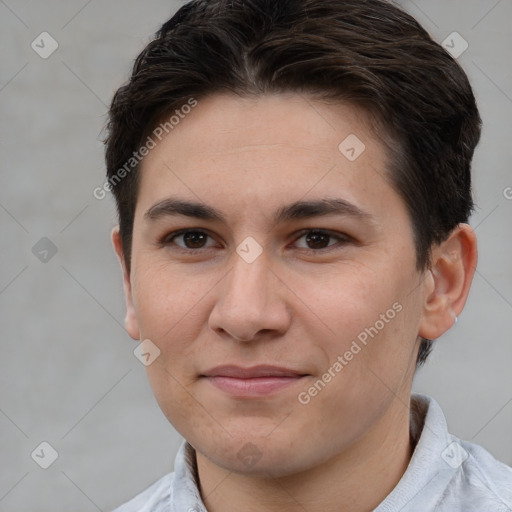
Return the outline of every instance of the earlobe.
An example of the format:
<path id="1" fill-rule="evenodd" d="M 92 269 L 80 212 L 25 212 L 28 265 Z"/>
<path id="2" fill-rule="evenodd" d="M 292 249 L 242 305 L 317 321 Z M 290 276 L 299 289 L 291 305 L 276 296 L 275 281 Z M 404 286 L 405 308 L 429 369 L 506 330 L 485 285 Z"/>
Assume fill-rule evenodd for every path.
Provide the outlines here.
<path id="1" fill-rule="evenodd" d="M 126 306 L 125 327 L 129 335 L 135 340 L 140 340 L 140 333 L 133 303 L 132 290 L 130 274 L 127 269 L 122 242 L 119 230 L 119 225 L 112 230 L 111 237 L 113 246 L 121 266 L 123 277 L 123 284 Z"/>
<path id="2" fill-rule="evenodd" d="M 469 293 L 477 262 L 477 243 L 475 233 L 468 224 L 459 224 L 452 232 L 449 237 L 432 251 L 432 263 L 423 283 L 424 296 L 423 301 L 423 312 L 418 335 L 427 339 L 436 339 L 453 326 L 464 307 Z"/>

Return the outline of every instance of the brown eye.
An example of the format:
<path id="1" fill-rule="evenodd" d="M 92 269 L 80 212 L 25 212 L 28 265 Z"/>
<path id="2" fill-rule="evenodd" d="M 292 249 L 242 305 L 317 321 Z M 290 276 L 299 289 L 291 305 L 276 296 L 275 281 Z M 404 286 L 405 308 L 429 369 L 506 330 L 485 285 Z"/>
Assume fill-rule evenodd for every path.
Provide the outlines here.
<path id="1" fill-rule="evenodd" d="M 195 230 L 183 230 L 171 234 L 171 235 L 166 236 L 162 242 L 165 246 L 174 244 L 183 249 L 191 249 L 189 250 L 208 248 L 213 246 L 206 246 L 207 239 L 211 237 L 203 231 Z M 175 241 L 182 239 L 181 244 Z"/>
<path id="2" fill-rule="evenodd" d="M 183 240 L 187 248 L 201 248 L 203 247 L 208 236 L 201 232 L 193 231 L 183 234 Z"/>
<path id="3" fill-rule="evenodd" d="M 305 239 L 307 244 L 308 244 L 309 248 L 317 249 L 321 249 L 326 247 L 329 245 L 329 241 L 331 237 L 330 235 L 325 233 L 319 232 L 311 232 L 307 234 Z"/>
<path id="4" fill-rule="evenodd" d="M 348 237 L 338 234 L 336 235 L 324 230 L 305 230 L 295 242 L 304 239 L 306 247 L 298 245 L 302 249 L 314 251 L 320 251 L 324 249 L 327 249 L 334 245 L 338 242 L 342 243 L 348 241 Z M 332 243 L 329 242 L 334 239 Z"/>

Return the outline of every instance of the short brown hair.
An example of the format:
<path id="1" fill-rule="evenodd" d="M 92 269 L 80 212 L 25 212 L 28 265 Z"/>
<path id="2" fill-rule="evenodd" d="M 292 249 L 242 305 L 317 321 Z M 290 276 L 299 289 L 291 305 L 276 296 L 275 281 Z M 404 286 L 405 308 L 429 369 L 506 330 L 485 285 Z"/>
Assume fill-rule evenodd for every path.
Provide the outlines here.
<path id="1" fill-rule="evenodd" d="M 298 92 L 329 100 L 337 100 L 358 106 L 374 117 L 387 132 L 394 144 L 388 144 L 390 159 L 389 180 L 407 206 L 413 226 L 418 270 L 429 267 L 431 245 L 442 242 L 458 224 L 467 221 L 473 209 L 471 189 L 471 160 L 480 136 L 481 121 L 472 90 L 466 75 L 458 64 L 412 17 L 390 2 L 382 0 L 196 0 L 186 4 L 166 23 L 136 59 L 128 83 L 119 88 L 112 101 L 106 139 L 107 176 L 115 196 L 126 263 L 130 269 L 132 231 L 139 179 L 138 164 L 120 180 L 112 181 L 158 122 L 193 98 L 197 100 L 217 92 L 229 92 L 240 96 L 282 92 Z M 422 340 L 417 364 L 424 362 L 431 348 L 430 340 Z"/>

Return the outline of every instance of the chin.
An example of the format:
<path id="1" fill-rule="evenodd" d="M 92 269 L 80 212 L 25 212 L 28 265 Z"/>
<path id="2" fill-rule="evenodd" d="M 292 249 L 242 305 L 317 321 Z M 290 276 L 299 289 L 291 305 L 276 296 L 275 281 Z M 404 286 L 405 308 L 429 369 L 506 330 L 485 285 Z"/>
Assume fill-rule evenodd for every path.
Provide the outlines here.
<path id="1" fill-rule="evenodd" d="M 245 475 L 267 477 L 285 477 L 306 470 L 315 465 L 314 456 L 304 453 L 304 449 L 309 451 L 313 448 L 308 444 L 300 443 L 296 446 L 291 446 L 289 439 L 295 438 L 289 433 L 283 431 L 281 436 L 274 433 L 269 437 L 268 430 L 264 436 L 248 435 L 246 431 L 243 435 L 231 437 L 227 436 L 206 445 L 203 440 L 193 446 L 217 466 L 236 473 Z"/>

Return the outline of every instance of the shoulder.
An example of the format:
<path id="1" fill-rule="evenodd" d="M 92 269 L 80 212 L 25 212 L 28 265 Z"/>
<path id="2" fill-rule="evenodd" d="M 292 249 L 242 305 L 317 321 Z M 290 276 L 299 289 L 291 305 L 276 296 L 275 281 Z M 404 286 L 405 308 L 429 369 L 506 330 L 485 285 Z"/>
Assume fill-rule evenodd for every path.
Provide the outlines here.
<path id="1" fill-rule="evenodd" d="M 476 444 L 465 441 L 459 440 L 460 445 L 463 449 L 462 455 L 465 459 L 456 475 L 454 487 L 464 491 L 465 496 L 471 496 L 473 503 L 492 504 L 497 508 L 491 510 L 502 511 L 508 511 L 512 509 L 512 468 L 496 459 L 484 448 Z"/>
<path id="2" fill-rule="evenodd" d="M 174 473 L 169 473 L 161 478 L 149 487 L 129 501 L 114 510 L 113 512 L 167 512 L 170 508 L 172 483 L 174 478 Z"/>
<path id="3" fill-rule="evenodd" d="M 439 493 L 434 510 L 444 512 L 472 511 L 507 512 L 512 511 L 512 468 L 496 459 L 489 451 L 477 444 L 460 439 L 447 431 L 446 421 L 439 404 L 429 397 L 429 413 L 432 420 L 429 426 L 434 429 L 434 436 L 429 436 L 434 463 L 432 469 L 436 475 L 435 480 L 439 482 Z"/>
<path id="4" fill-rule="evenodd" d="M 405 512 L 429 511 L 444 512 L 512 512 L 512 468 L 495 459 L 489 452 L 479 445 L 459 439 L 448 432 L 446 420 L 438 403 L 433 399 L 425 395 L 413 394 L 411 402 L 411 437 L 415 442 L 415 449 L 408 468 L 395 488 L 379 506 L 375 512 L 394 512 L 398 510 Z"/>
<path id="5" fill-rule="evenodd" d="M 430 406 L 429 410 L 434 421 L 431 425 L 437 425 L 436 434 L 437 440 L 431 442 L 435 452 L 440 452 L 441 457 L 436 456 L 437 462 L 434 469 L 445 475 L 446 484 L 438 502 L 439 510 L 452 512 L 463 510 L 467 512 L 485 510 L 491 512 L 512 511 L 512 468 L 496 459 L 489 451 L 477 444 L 460 439 L 447 431 L 446 421 L 439 404 L 429 397 Z M 444 438 L 441 444 L 437 441 Z"/>
<path id="6" fill-rule="evenodd" d="M 174 463 L 174 471 L 165 475 L 145 490 L 126 503 L 117 508 L 112 512 L 183 512 L 205 510 L 200 494 L 196 474 L 195 451 L 184 439 L 176 455 Z"/>

